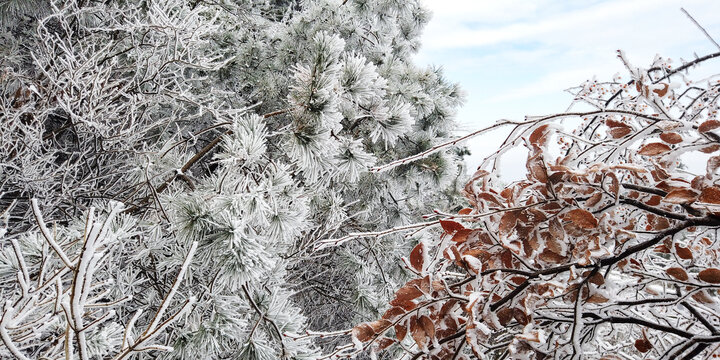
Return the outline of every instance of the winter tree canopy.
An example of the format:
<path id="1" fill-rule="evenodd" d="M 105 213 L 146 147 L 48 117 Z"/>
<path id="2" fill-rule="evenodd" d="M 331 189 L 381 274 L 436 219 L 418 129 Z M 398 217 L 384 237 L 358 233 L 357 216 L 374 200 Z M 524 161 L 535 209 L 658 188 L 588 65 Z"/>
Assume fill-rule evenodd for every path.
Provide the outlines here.
<path id="1" fill-rule="evenodd" d="M 501 126 L 512 126 L 512 131 L 500 148 L 486 158 L 463 188 L 468 206 L 454 213 L 438 209 L 421 228 L 439 228 L 435 239 L 420 241 L 403 261 L 416 276 L 397 289 L 384 314 L 376 320 L 359 324 L 351 331 L 354 344 L 337 348 L 336 353 L 352 355 L 364 351 L 396 350 L 397 358 L 462 359 L 472 358 L 561 359 L 595 358 L 600 359 L 683 359 L 716 357 L 720 348 L 720 250 L 716 233 L 720 225 L 720 174 L 718 103 L 720 84 L 717 74 L 703 79 L 693 75 L 695 69 L 720 53 L 709 54 L 676 67 L 660 56 L 647 68 L 635 67 L 620 50 L 617 57 L 626 65 L 627 75 L 603 81 L 591 80 L 573 89 L 579 110 L 498 123 L 477 133 Z M 502 155 L 514 146 L 527 148 L 526 179 L 505 185 L 497 176 Z M 689 155 L 704 165 L 700 171 L 692 171 L 683 161 Z M 415 156 L 377 168 L 384 171 L 419 157 Z M 388 231 L 406 231 L 399 227 Z"/>
<path id="2" fill-rule="evenodd" d="M 463 173 L 460 149 L 451 149 L 384 175 L 368 172 L 369 167 L 426 150 L 453 137 L 453 114 L 463 98 L 456 85 L 446 82 L 438 69 L 417 67 L 409 59 L 419 46 L 418 36 L 429 15 L 414 1 L 91 1 L 3 2 L 3 25 L 0 41 L 1 188 L 2 238 L 0 245 L 0 358 L 188 358 L 292 359 L 317 358 L 328 344 L 290 335 L 306 331 L 345 328 L 380 315 L 395 286 L 411 275 L 395 263 L 414 244 L 401 236 L 371 239 L 319 250 L 317 245 L 324 239 L 419 222 L 423 213 L 458 202 L 458 179 Z"/>
<path id="3" fill-rule="evenodd" d="M 407 359 L 516 358 L 685 358 L 716 353 L 720 344 L 718 297 L 720 267 L 716 231 L 720 224 L 720 185 L 716 185 L 720 146 L 717 77 L 697 78 L 692 71 L 720 55 L 712 54 L 676 66 L 659 56 L 647 69 L 626 62 L 627 78 L 588 82 L 574 89 L 579 110 L 498 123 L 458 139 L 453 115 L 464 99 L 458 86 L 445 80 L 440 69 L 419 67 L 411 62 L 429 14 L 414 0 L 249 0 L 192 1 L 180 0 L 5 0 L 0 7 L 0 359 L 325 359 L 378 357 Z M 513 129 L 503 145 L 466 178 L 461 141 L 506 125 Z M 496 176 L 504 153 L 515 147 L 527 148 L 527 179 L 506 185 Z M 692 171 L 682 160 L 702 153 L 703 172 Z"/>

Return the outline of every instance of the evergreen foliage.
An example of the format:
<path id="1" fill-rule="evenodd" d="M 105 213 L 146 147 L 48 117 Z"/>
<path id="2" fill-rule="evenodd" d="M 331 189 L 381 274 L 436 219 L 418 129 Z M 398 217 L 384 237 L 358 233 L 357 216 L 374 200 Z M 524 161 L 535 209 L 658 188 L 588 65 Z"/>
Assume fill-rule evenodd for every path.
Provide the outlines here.
<path id="1" fill-rule="evenodd" d="M 449 139 L 454 129 L 453 114 L 463 99 L 458 87 L 444 80 L 439 69 L 416 67 L 411 60 L 428 14 L 416 1 L 373 0 L 247 1 L 122 0 L 120 1 L 51 1 L 35 8 L 10 1 L 0 3 L 4 21 L 0 35 L 0 210 L 2 214 L 0 269 L 0 358 L 165 358 L 315 359 L 331 344 L 303 335 L 310 331 L 335 331 L 378 316 L 392 289 L 412 275 L 395 263 L 423 234 L 410 239 L 399 236 L 362 237 L 333 248 L 322 245 L 347 235 L 419 222 L 422 215 L 457 202 L 457 181 L 463 171 L 459 152 L 451 149 L 387 173 L 369 173 L 370 166 L 419 153 Z"/>

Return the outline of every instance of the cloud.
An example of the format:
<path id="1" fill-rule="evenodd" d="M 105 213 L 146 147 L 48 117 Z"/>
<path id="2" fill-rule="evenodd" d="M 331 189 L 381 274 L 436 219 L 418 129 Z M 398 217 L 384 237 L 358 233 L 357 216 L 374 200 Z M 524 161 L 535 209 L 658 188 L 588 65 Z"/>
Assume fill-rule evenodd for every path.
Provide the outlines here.
<path id="1" fill-rule="evenodd" d="M 695 53 L 702 55 L 718 50 L 679 9 L 683 6 L 712 34 L 720 41 L 720 6 L 718 1 L 688 0 L 602 0 L 575 2 L 560 0 L 517 0 L 495 1 L 467 0 L 421 0 L 435 14 L 423 33 L 423 46 L 415 61 L 442 66 L 449 80 L 459 82 L 468 94 L 467 103 L 457 114 L 463 132 L 481 128 L 501 118 L 521 118 L 525 115 L 538 115 L 565 110 L 572 99 L 564 90 L 596 75 L 602 81 L 618 72 L 627 79 L 627 74 L 616 56 L 616 49 L 624 49 L 633 65 L 648 66 L 657 53 L 672 58 L 676 67 L 681 63 L 679 58 L 692 59 Z M 494 149 L 488 147 L 500 134 L 494 134 L 480 140 L 472 140 L 467 144 L 475 151 L 473 159 L 478 159 Z"/>

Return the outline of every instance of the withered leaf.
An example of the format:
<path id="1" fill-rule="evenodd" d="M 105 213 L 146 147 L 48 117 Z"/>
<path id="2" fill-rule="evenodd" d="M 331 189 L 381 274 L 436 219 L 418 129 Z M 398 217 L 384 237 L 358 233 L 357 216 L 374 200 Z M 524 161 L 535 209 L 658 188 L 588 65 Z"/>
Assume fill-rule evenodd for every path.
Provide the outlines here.
<path id="1" fill-rule="evenodd" d="M 592 303 L 597 304 L 604 303 L 608 302 L 608 299 L 602 295 L 598 294 L 592 294 L 587 300 L 588 303 Z"/>
<path id="2" fill-rule="evenodd" d="M 594 193 L 587 201 L 586 199 L 585 205 L 588 207 L 592 207 L 596 205 L 602 198 L 602 193 L 598 192 Z"/>
<path id="3" fill-rule="evenodd" d="M 664 202 L 675 204 L 688 204 L 693 202 L 697 200 L 698 194 L 694 190 L 688 189 L 675 189 L 668 193 L 663 199 Z"/>
<path id="4" fill-rule="evenodd" d="M 506 325 L 512 320 L 514 316 L 513 314 L 513 310 L 509 308 L 506 307 L 501 309 L 496 314 L 501 325 L 505 326 Z"/>
<path id="5" fill-rule="evenodd" d="M 425 333 L 430 340 L 434 339 L 435 335 L 435 325 L 433 321 L 427 316 L 423 315 L 425 316 L 420 317 L 420 323 L 424 329 Z"/>
<path id="6" fill-rule="evenodd" d="M 397 325 L 394 326 L 396 337 L 399 341 L 402 341 L 405 337 L 407 333 L 407 330 L 406 326 L 399 324 Z"/>
<path id="7" fill-rule="evenodd" d="M 389 328 L 392 324 L 389 320 L 385 319 L 382 319 L 374 321 L 367 323 L 370 327 L 371 327 L 375 334 L 381 333 L 383 331 Z"/>
<path id="8" fill-rule="evenodd" d="M 547 141 L 548 136 L 547 136 L 549 125 L 546 124 L 539 127 L 532 132 L 529 138 L 530 143 L 534 145 L 540 146 L 544 146 Z"/>
<path id="9" fill-rule="evenodd" d="M 410 263 L 413 268 L 418 272 L 422 272 L 424 263 L 425 256 L 425 251 L 426 251 L 424 243 L 420 242 L 410 253 Z"/>
<path id="10" fill-rule="evenodd" d="M 635 342 L 635 347 L 639 352 L 644 353 L 649 352 L 652 348 L 652 344 L 647 339 L 643 338 L 644 339 L 637 339 Z"/>
<path id="11" fill-rule="evenodd" d="M 452 241 L 458 243 L 463 243 L 467 241 L 468 237 L 472 232 L 472 230 L 468 229 L 464 229 L 457 231 L 453 237 L 452 236 Z"/>
<path id="12" fill-rule="evenodd" d="M 565 257 L 558 254 L 548 249 L 544 249 L 544 251 L 538 256 L 540 260 L 544 261 L 548 263 L 557 264 L 562 263 L 565 259 Z"/>
<path id="13" fill-rule="evenodd" d="M 575 225 L 581 228 L 586 229 L 592 229 L 598 227 L 598 221 L 593 214 L 586 210 L 582 209 L 574 209 L 565 214 L 565 218 L 571 221 Z"/>
<path id="14" fill-rule="evenodd" d="M 632 132 L 632 128 L 628 126 L 624 125 L 624 126 L 617 127 L 613 127 L 608 130 L 608 132 L 613 139 L 617 139 L 622 138 L 631 133 Z"/>
<path id="15" fill-rule="evenodd" d="M 655 88 L 655 89 L 651 90 L 658 95 L 658 96 L 663 97 L 667 94 L 669 89 L 669 85 L 664 83 L 657 84 L 664 86 L 660 89 Z"/>
<path id="16" fill-rule="evenodd" d="M 425 349 L 428 342 L 427 334 L 426 334 L 425 330 L 420 321 L 416 316 L 412 316 L 410 320 L 410 330 L 412 337 L 415 341 L 420 349 Z"/>
<path id="17" fill-rule="evenodd" d="M 666 270 L 666 273 L 674 278 L 678 280 L 685 281 L 689 279 L 689 278 L 685 270 L 681 268 L 677 267 L 671 267 Z"/>
<path id="18" fill-rule="evenodd" d="M 714 268 L 709 268 L 700 272 L 697 277 L 702 281 L 714 284 L 720 284 L 720 269 Z"/>
<path id="19" fill-rule="evenodd" d="M 452 234 L 458 231 L 463 230 L 466 228 L 461 224 L 457 222 L 448 220 L 440 220 L 440 223 L 444 231 L 448 233 L 448 234 Z"/>
<path id="20" fill-rule="evenodd" d="M 409 285 L 405 285 L 398 290 L 395 294 L 395 298 L 402 301 L 407 301 L 412 300 L 423 295 L 423 293 L 417 286 Z"/>
<path id="21" fill-rule="evenodd" d="M 678 256 L 682 259 L 689 260 L 693 259 L 693 255 L 689 248 L 681 247 L 681 246 L 677 244 L 675 244 L 675 251 Z"/>
<path id="22" fill-rule="evenodd" d="M 704 304 L 710 304 L 714 303 L 713 299 L 709 296 L 707 294 L 705 290 L 703 290 L 697 292 L 692 295 L 692 298 L 697 301 Z"/>
<path id="23" fill-rule="evenodd" d="M 611 128 L 621 127 L 628 126 L 624 123 L 616 120 L 610 119 L 606 119 L 605 122 L 606 126 L 610 127 Z"/>
<path id="24" fill-rule="evenodd" d="M 607 174 L 607 176 L 610 180 L 610 182 L 609 191 L 616 196 L 619 192 L 620 188 L 620 183 L 615 173 L 611 172 Z"/>
<path id="25" fill-rule="evenodd" d="M 605 279 L 600 272 L 596 272 L 589 278 L 589 282 L 596 285 L 600 286 L 604 284 L 605 283 Z"/>
<path id="26" fill-rule="evenodd" d="M 720 145 L 714 144 L 700 149 L 699 151 L 703 152 L 704 153 L 709 154 L 717 151 L 720 150 Z"/>
<path id="27" fill-rule="evenodd" d="M 655 156 L 663 154 L 668 152 L 671 150 L 669 146 L 665 144 L 661 143 L 649 143 L 640 148 L 638 152 L 639 155 L 650 156 Z"/>
<path id="28" fill-rule="evenodd" d="M 662 140 L 667 143 L 672 144 L 677 144 L 682 142 L 683 141 L 682 136 L 674 132 L 665 132 L 660 135 L 661 140 Z"/>
<path id="29" fill-rule="evenodd" d="M 714 187 L 708 187 L 703 189 L 698 199 L 698 201 L 705 203 L 716 204 L 720 204 L 720 188 Z"/>
<path id="30" fill-rule="evenodd" d="M 501 217 L 499 227 L 500 233 L 506 235 L 512 232 L 516 225 L 517 221 L 517 213 L 518 212 L 514 211 L 507 212 Z"/>
<path id="31" fill-rule="evenodd" d="M 513 316 L 516 321 L 522 325 L 526 325 L 529 323 L 530 319 L 529 317 L 522 309 L 518 308 L 514 308 L 513 311 Z"/>
<path id="32" fill-rule="evenodd" d="M 713 130 L 719 127 L 720 127 L 720 121 L 716 120 L 708 120 L 699 125 L 698 130 L 701 134 L 702 133 Z"/>
<path id="33" fill-rule="evenodd" d="M 383 336 L 375 342 L 378 351 L 382 350 L 388 347 L 394 343 L 396 342 L 392 339 Z"/>
<path id="34" fill-rule="evenodd" d="M 544 184 L 548 182 L 548 177 L 547 170 L 543 161 L 542 157 L 536 156 L 529 159 L 526 164 L 526 168 L 528 169 L 528 176 L 532 179 L 534 179 Z"/>
<path id="35" fill-rule="evenodd" d="M 404 314 L 405 310 L 402 308 L 398 306 L 394 306 L 389 309 L 383 314 L 382 319 L 393 320 L 398 316 Z"/>
<path id="36" fill-rule="evenodd" d="M 352 336 L 361 342 L 366 342 L 370 340 L 375 334 L 373 328 L 367 323 L 362 323 L 352 328 Z"/>

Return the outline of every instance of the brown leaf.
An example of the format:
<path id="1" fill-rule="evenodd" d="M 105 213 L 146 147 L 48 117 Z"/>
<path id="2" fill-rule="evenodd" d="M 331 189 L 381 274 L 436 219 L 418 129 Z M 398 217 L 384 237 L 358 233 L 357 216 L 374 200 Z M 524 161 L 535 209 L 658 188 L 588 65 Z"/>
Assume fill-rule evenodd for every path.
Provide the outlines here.
<path id="1" fill-rule="evenodd" d="M 546 124 L 539 127 L 532 132 L 529 138 L 530 143 L 534 145 L 540 146 L 544 146 L 547 142 L 547 138 L 548 129 L 549 125 Z"/>
<path id="2" fill-rule="evenodd" d="M 467 241 L 468 237 L 472 232 L 472 230 L 468 229 L 463 229 L 461 230 L 460 230 L 453 236 L 452 241 L 458 243 L 463 243 Z"/>
<path id="3" fill-rule="evenodd" d="M 399 289 L 395 294 L 395 298 L 402 301 L 407 301 L 412 300 L 423 295 L 423 293 L 418 287 L 410 285 L 405 285 Z"/>
<path id="4" fill-rule="evenodd" d="M 558 254 L 548 249 L 544 249 L 544 251 L 537 257 L 541 260 L 548 263 L 554 264 L 558 264 L 562 263 L 565 259 L 565 257 Z"/>
<path id="5" fill-rule="evenodd" d="M 407 333 L 407 328 L 403 325 L 398 324 L 400 325 L 394 325 L 396 337 L 399 341 L 402 341 L 405 337 Z"/>
<path id="6" fill-rule="evenodd" d="M 689 204 L 696 201 L 698 194 L 694 190 L 688 189 L 676 189 L 668 193 L 663 199 L 664 202 L 675 204 Z"/>
<path id="7" fill-rule="evenodd" d="M 458 213 L 458 214 L 463 215 L 469 215 L 472 211 L 472 209 L 470 208 L 462 208 Z"/>
<path id="8" fill-rule="evenodd" d="M 675 244 L 675 251 L 678 256 L 682 259 L 689 260 L 693 259 L 693 255 L 689 248 L 682 247 L 677 244 Z"/>
<path id="9" fill-rule="evenodd" d="M 425 333 L 429 338 L 430 340 L 434 339 L 435 335 L 435 325 L 431 319 L 427 316 L 423 316 L 419 319 L 421 324 L 424 329 Z"/>
<path id="10" fill-rule="evenodd" d="M 655 156 L 663 154 L 668 152 L 671 150 L 669 146 L 665 144 L 661 143 L 649 143 L 640 148 L 638 152 L 639 155 L 650 156 Z"/>
<path id="11" fill-rule="evenodd" d="M 375 342 L 377 351 L 380 351 L 386 348 L 395 343 L 395 341 L 394 340 L 387 337 L 382 337 Z"/>
<path id="12" fill-rule="evenodd" d="M 667 94 L 669 89 L 669 85 L 664 83 L 661 83 L 657 85 L 663 85 L 663 88 L 661 89 L 653 89 L 652 91 L 656 93 L 658 96 L 663 97 Z"/>
<path id="13" fill-rule="evenodd" d="M 705 290 L 704 290 L 696 292 L 692 296 L 692 298 L 697 301 L 704 304 L 713 304 L 714 300 L 709 296 L 707 294 Z"/>
<path id="14" fill-rule="evenodd" d="M 720 127 L 720 121 L 716 120 L 708 120 L 699 125 L 698 130 L 701 134 L 702 133 L 713 130 L 719 127 Z"/>
<path id="15" fill-rule="evenodd" d="M 513 311 L 513 316 L 516 321 L 522 325 L 526 325 L 529 323 L 530 319 L 526 313 L 522 310 L 519 308 L 514 308 Z"/>
<path id="16" fill-rule="evenodd" d="M 707 179 L 712 179 L 713 176 L 716 171 L 720 165 L 720 156 L 713 156 L 708 159 L 706 165 L 706 175 Z"/>
<path id="17" fill-rule="evenodd" d="M 501 309 L 496 314 L 501 325 L 505 326 L 506 325 L 513 319 L 513 310 L 509 308 L 506 307 Z"/>
<path id="18" fill-rule="evenodd" d="M 720 145 L 714 144 L 700 149 L 698 150 L 704 153 L 709 154 L 717 151 L 720 150 Z"/>
<path id="19" fill-rule="evenodd" d="M 642 353 L 646 353 L 652 349 L 652 344 L 645 338 L 641 339 L 637 339 L 635 342 L 635 346 L 638 351 Z"/>
<path id="20" fill-rule="evenodd" d="M 604 303 L 608 302 L 608 299 L 602 295 L 598 294 L 592 294 L 587 300 L 588 303 L 592 303 L 597 304 Z"/>
<path id="21" fill-rule="evenodd" d="M 424 243 L 420 242 L 410 253 L 410 263 L 413 268 L 418 272 L 422 272 L 424 263 L 424 255 L 426 250 Z"/>
<path id="22" fill-rule="evenodd" d="M 587 207 L 592 207 L 596 205 L 602 198 L 602 193 L 598 192 L 596 192 L 596 193 L 586 200 L 585 205 Z"/>
<path id="23" fill-rule="evenodd" d="M 684 281 L 688 280 L 689 278 L 685 270 L 681 268 L 677 267 L 671 267 L 666 270 L 666 273 L 674 278 L 679 280 Z"/>
<path id="24" fill-rule="evenodd" d="M 378 334 L 389 328 L 392 324 L 389 320 L 385 319 L 382 319 L 367 323 L 373 330 L 375 334 Z"/>
<path id="25" fill-rule="evenodd" d="M 548 244 L 552 250 L 560 254 L 562 251 L 561 245 L 559 243 L 560 242 L 564 241 L 565 237 L 565 232 L 560 221 L 556 218 L 552 218 L 548 223 L 548 229 L 551 236 L 553 240 L 558 243 L 552 245 Z M 554 248 L 553 245 L 558 245 Z"/>
<path id="26" fill-rule="evenodd" d="M 500 220 L 499 229 L 501 235 L 506 235 L 511 233 L 514 229 L 516 225 L 517 221 L 517 211 L 511 211 L 504 213 Z"/>
<path id="27" fill-rule="evenodd" d="M 720 188 L 714 187 L 708 187 L 701 191 L 698 201 L 705 203 L 716 204 L 720 204 Z"/>
<path id="28" fill-rule="evenodd" d="M 705 180 L 705 176 L 699 175 L 693 178 L 691 182 L 691 188 L 696 189 L 694 190 L 703 191 L 706 186 Z M 717 158 L 720 159 L 720 157 Z"/>
<path id="29" fill-rule="evenodd" d="M 513 263 L 513 258 L 512 253 L 510 250 L 506 250 L 501 253 L 501 260 L 503 264 L 506 268 L 514 268 Z"/>
<path id="30" fill-rule="evenodd" d="M 714 268 L 709 268 L 702 271 L 698 274 L 698 279 L 702 280 L 702 281 L 714 284 L 720 284 L 720 269 Z"/>
<path id="31" fill-rule="evenodd" d="M 604 284 L 605 283 L 605 279 L 600 272 L 596 272 L 594 275 L 589 278 L 589 282 L 596 285 L 600 286 Z"/>
<path id="32" fill-rule="evenodd" d="M 683 141 L 682 136 L 674 132 L 665 132 L 660 135 L 661 140 L 662 140 L 667 143 L 672 144 L 677 144 L 682 142 Z"/>
<path id="33" fill-rule="evenodd" d="M 581 209 L 574 209 L 565 214 L 565 218 L 571 221 L 575 225 L 581 228 L 586 229 L 592 229 L 598 227 L 598 221 L 593 214 L 585 210 Z"/>
<path id="34" fill-rule="evenodd" d="M 370 340 L 375 334 L 373 328 L 367 323 L 362 323 L 352 328 L 352 336 L 361 342 L 366 342 Z"/>
<path id="35" fill-rule="evenodd" d="M 394 320 L 396 317 L 405 313 L 404 309 L 398 306 L 394 306 L 389 309 L 383 314 L 382 319 L 390 320 Z"/>
<path id="36" fill-rule="evenodd" d="M 466 228 L 461 224 L 457 222 L 453 221 L 445 220 L 440 220 L 440 223 L 444 231 L 448 233 L 448 234 L 452 234 L 458 231 L 463 230 Z"/>
<path id="37" fill-rule="evenodd" d="M 624 123 L 616 120 L 610 119 L 606 119 L 605 123 L 606 125 L 607 126 L 611 128 L 621 127 L 628 126 Z"/>
<path id="38" fill-rule="evenodd" d="M 410 320 L 410 331 L 413 338 L 417 344 L 420 349 L 425 349 L 428 342 L 427 335 L 424 328 L 419 320 L 416 316 L 412 316 Z"/>
<path id="39" fill-rule="evenodd" d="M 617 127 L 613 127 L 608 130 L 608 132 L 613 139 L 617 139 L 622 138 L 631 133 L 632 132 L 632 128 L 628 126 L 624 125 L 623 126 Z"/>
<path id="40" fill-rule="evenodd" d="M 660 203 L 662 199 L 660 196 L 656 195 L 652 195 L 649 199 L 645 201 L 646 204 L 652 206 L 658 206 Z"/>
<path id="41" fill-rule="evenodd" d="M 528 176 L 544 184 L 548 182 L 548 177 L 547 170 L 545 166 L 544 162 L 541 156 L 535 156 L 527 160 L 526 167 L 528 170 Z"/>
<path id="42" fill-rule="evenodd" d="M 610 172 L 606 175 L 610 180 L 610 186 L 608 190 L 617 197 L 618 194 L 620 189 L 620 183 L 617 177 L 614 172 Z"/>

